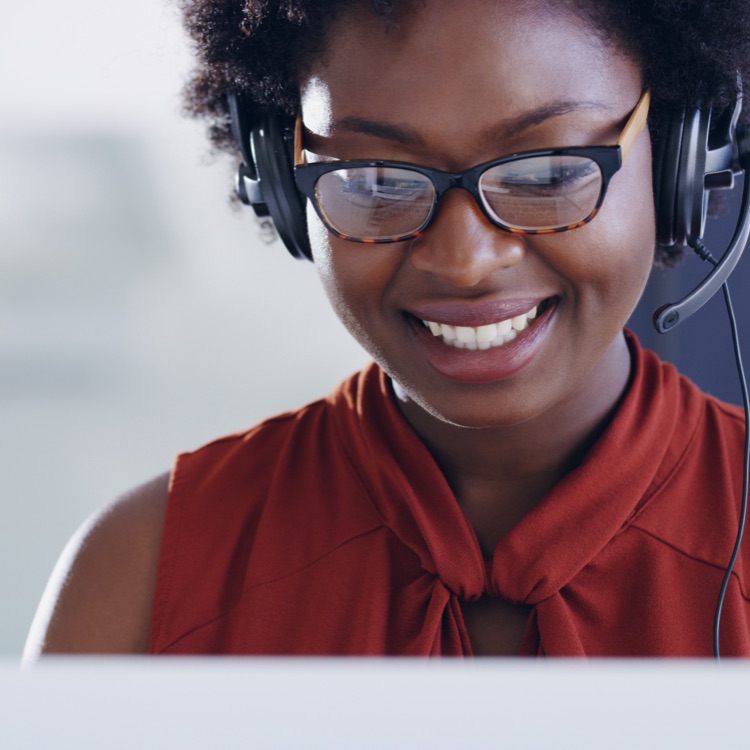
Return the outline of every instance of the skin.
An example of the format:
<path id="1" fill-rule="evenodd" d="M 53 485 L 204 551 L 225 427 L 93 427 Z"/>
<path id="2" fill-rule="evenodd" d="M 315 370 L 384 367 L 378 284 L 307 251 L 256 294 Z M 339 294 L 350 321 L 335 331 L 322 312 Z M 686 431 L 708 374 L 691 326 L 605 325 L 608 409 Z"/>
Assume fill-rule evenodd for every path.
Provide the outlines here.
<path id="1" fill-rule="evenodd" d="M 311 209 L 308 216 L 315 262 L 331 303 L 345 325 L 392 378 L 400 410 L 435 456 L 487 555 L 498 541 L 581 457 L 607 424 L 628 383 L 631 363 L 622 328 L 642 293 L 653 259 L 654 231 L 650 142 L 644 131 L 611 185 L 599 215 L 587 226 L 562 234 L 535 237 L 506 234 L 489 223 L 466 191 L 449 191 L 432 226 L 415 241 L 378 247 L 361 246 L 330 236 Z M 309 158 L 377 158 L 407 161 L 447 170 L 460 170 L 514 151 L 559 146 L 614 144 L 642 90 L 641 68 L 566 11 L 553 12 L 544 3 L 429 0 L 400 16 L 397 27 L 388 31 L 364 7 L 341 17 L 331 31 L 326 53 L 309 68 L 300 86 Z M 163 477 L 131 494 L 90 522 L 62 557 L 37 615 L 25 656 L 28 662 L 45 652 L 145 652 L 168 479 Z M 553 297 L 557 302 L 540 343 L 518 372 L 493 382 L 467 383 L 437 372 L 428 362 L 405 312 L 423 304 L 445 303 L 470 310 L 479 302 Z M 487 597 L 463 610 L 475 654 L 517 654 L 528 610 Z M 542 116 L 539 108 L 568 103 L 553 116 Z"/>
<path id="2" fill-rule="evenodd" d="M 23 662 L 28 665 L 45 653 L 143 653 L 147 651 L 154 589 L 169 477 L 165 474 L 127 494 L 86 521 L 62 553 L 41 600 L 24 649 Z"/>

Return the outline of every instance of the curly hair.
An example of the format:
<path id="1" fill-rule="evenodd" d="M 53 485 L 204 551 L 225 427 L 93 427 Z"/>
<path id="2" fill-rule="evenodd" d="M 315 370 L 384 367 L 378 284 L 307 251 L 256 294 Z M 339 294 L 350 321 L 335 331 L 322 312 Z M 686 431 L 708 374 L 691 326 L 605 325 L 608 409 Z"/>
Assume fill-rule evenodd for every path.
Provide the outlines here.
<path id="1" fill-rule="evenodd" d="M 216 148 L 237 155 L 231 132 L 226 93 L 229 88 L 240 92 L 259 109 L 275 107 L 295 116 L 299 107 L 299 82 L 310 62 L 324 50 L 327 30 L 342 11 L 356 3 L 370 2 L 373 14 L 387 25 L 398 24 L 398 14 L 410 0 L 179 0 L 186 29 L 192 41 L 197 65 L 183 92 L 186 114 L 207 120 L 210 140 Z M 648 121 L 652 137 L 657 142 L 665 112 L 675 107 L 694 107 L 710 99 L 719 110 L 735 100 L 737 75 L 750 82 L 750 35 L 746 31 L 750 17 L 750 0 L 555 0 L 574 11 L 603 38 L 640 63 L 653 97 Z M 656 263 L 665 266 L 672 265 L 682 252 L 678 249 L 657 248 Z M 747 103 L 741 119 L 748 121 Z"/>

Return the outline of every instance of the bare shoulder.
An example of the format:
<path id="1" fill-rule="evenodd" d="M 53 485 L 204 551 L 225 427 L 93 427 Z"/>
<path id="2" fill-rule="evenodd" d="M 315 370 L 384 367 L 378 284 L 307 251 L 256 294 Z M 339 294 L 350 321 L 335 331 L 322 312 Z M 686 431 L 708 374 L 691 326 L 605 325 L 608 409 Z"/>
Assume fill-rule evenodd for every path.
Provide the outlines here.
<path id="1" fill-rule="evenodd" d="M 151 612 L 168 491 L 169 474 L 164 474 L 126 494 L 88 519 L 74 535 L 62 553 L 47 585 L 30 631 L 23 657 L 25 663 L 33 662 L 43 653 L 145 653 L 148 646 Z"/>

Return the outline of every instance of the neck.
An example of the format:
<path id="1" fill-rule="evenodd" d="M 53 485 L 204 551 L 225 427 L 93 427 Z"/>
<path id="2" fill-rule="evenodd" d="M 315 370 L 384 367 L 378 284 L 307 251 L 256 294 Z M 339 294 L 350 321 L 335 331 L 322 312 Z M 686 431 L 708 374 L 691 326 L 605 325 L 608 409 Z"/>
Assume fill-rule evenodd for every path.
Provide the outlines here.
<path id="1" fill-rule="evenodd" d="M 627 386 L 630 375 L 630 354 L 624 338 L 614 344 L 606 362 L 587 375 L 585 385 L 559 404 L 523 423 L 485 428 L 467 428 L 441 421 L 407 398 L 398 400 L 401 411 L 428 448 L 445 476 L 465 514 L 474 527 L 484 552 L 490 554 L 496 543 L 566 475 L 577 466 L 608 424 Z"/>

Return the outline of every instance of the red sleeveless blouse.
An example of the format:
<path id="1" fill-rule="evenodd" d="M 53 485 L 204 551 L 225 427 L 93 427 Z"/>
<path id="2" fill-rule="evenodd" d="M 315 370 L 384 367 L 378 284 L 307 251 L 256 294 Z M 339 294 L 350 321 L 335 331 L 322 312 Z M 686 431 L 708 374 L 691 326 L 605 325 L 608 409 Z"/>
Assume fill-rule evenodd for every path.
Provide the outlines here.
<path id="1" fill-rule="evenodd" d="M 178 457 L 172 474 L 153 611 L 150 652 L 180 654 L 337 655 L 472 655 L 459 602 L 489 596 L 532 605 L 521 653 L 562 656 L 710 656 L 715 602 L 736 532 L 742 481 L 743 418 L 740 410 L 712 399 L 630 338 L 635 377 L 611 424 L 580 464 L 498 543 L 490 560 L 483 557 L 475 535 L 431 455 L 398 411 L 386 375 L 374 365 L 349 379 L 329 397 Z M 750 655 L 750 554 L 741 555 L 729 587 L 722 620 L 722 655 Z"/>

